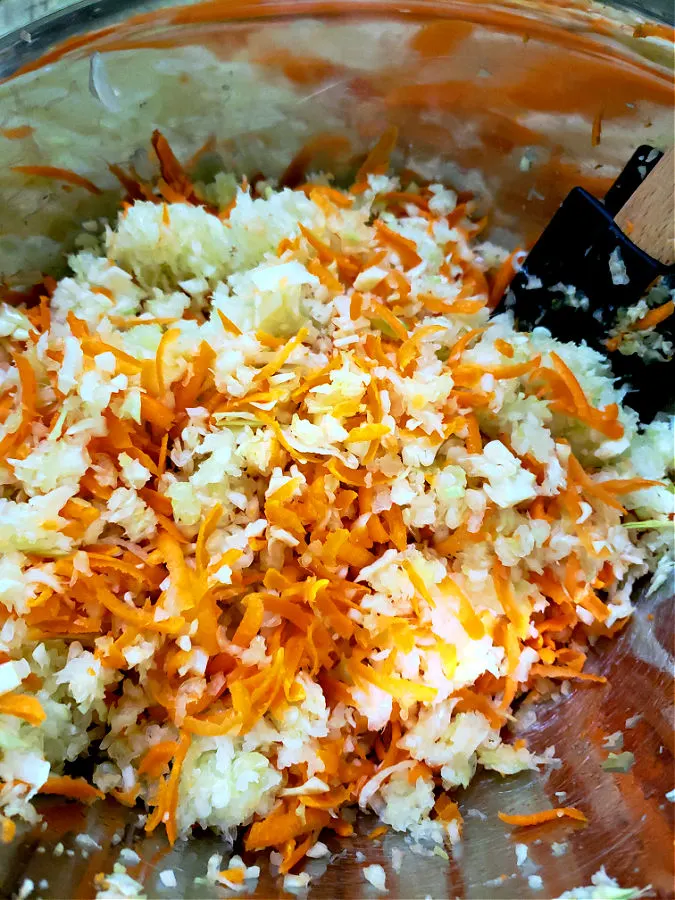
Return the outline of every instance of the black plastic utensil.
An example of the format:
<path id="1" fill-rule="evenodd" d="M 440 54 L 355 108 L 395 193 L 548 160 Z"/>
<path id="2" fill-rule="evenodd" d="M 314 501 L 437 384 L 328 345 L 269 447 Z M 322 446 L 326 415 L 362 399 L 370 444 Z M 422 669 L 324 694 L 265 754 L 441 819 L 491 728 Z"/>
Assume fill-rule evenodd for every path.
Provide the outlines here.
<path id="1" fill-rule="evenodd" d="M 673 249 L 673 197 L 674 191 L 672 150 L 665 155 L 649 146 L 642 146 L 635 153 L 606 195 L 604 203 L 578 187 L 571 191 L 529 253 L 497 310 L 513 309 L 517 326 L 525 331 L 543 325 L 558 339 L 586 343 L 610 357 L 615 374 L 632 386 L 626 400 L 646 421 L 675 401 L 675 365 L 674 361 L 648 361 L 638 354 L 626 355 L 607 347 L 610 329 L 616 324 L 617 312 L 638 302 L 653 282 L 660 277 L 672 278 L 675 271 Z M 673 316 L 658 326 L 665 340 L 675 341 Z M 626 235 L 627 222 L 636 241 Z"/>

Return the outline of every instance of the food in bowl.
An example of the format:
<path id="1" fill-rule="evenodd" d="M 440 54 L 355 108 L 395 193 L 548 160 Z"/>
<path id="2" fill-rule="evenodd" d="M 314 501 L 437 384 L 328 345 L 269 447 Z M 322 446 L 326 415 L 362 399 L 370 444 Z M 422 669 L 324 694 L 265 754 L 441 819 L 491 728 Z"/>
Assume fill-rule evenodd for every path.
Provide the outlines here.
<path id="1" fill-rule="evenodd" d="M 583 345 L 561 343 L 544 330 L 517 332 L 509 312 L 489 318 L 519 258 L 485 239 L 471 197 L 407 173 L 404 179 L 385 174 L 395 135 L 388 131 L 362 163 L 349 190 L 322 174 L 299 178 L 297 165 L 277 184 L 220 174 L 208 185 L 192 182 L 159 132 L 152 139 L 159 172 L 150 184 L 117 167 L 127 197 L 115 223 L 86 223 L 67 276 L 26 294 L 7 293 L 0 316 L 0 552 L 0 727 L 3 829 L 11 839 L 16 817 L 35 822 L 34 797 L 52 793 L 89 802 L 107 795 L 148 810 L 146 830 L 164 827 L 171 843 L 200 825 L 232 837 L 244 826 L 244 848 L 269 851 L 284 875 L 316 848 L 323 829 L 350 835 L 353 807 L 374 811 L 384 825 L 434 843 L 460 838 L 462 819 L 454 797 L 481 766 L 506 776 L 550 762 L 504 732 L 518 704 L 551 695 L 570 684 L 605 680 L 585 667 L 589 645 L 616 634 L 630 618 L 632 585 L 649 571 L 661 582 L 670 570 L 667 531 L 672 511 L 672 424 L 665 418 L 641 426 L 603 356 Z M 583 809 L 563 808 L 504 820 L 517 826 L 565 815 L 583 822 Z M 241 866 L 212 876 L 230 885 L 256 873 Z M 91 780 L 77 776 L 77 759 L 96 754 Z M 25 176 L 75 179 L 70 172 L 41 170 Z"/>

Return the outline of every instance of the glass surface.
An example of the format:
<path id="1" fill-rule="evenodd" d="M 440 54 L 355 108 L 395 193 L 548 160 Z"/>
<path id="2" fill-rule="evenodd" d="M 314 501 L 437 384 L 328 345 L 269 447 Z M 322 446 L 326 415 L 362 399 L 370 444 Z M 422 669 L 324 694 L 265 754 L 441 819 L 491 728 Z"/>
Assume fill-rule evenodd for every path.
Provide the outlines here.
<path id="1" fill-rule="evenodd" d="M 635 12 L 577 4 L 457 2 L 231 2 L 179 6 L 110 2 L 82 3 L 0 40 L 0 156 L 0 278 L 11 284 L 29 283 L 40 269 L 57 271 L 81 221 L 113 212 L 120 193 L 107 163 L 146 165 L 151 130 L 160 128 L 183 161 L 207 145 L 199 163 L 205 176 L 221 168 L 278 175 L 301 148 L 308 148 L 309 164 L 347 179 L 362 154 L 390 124 L 399 127 L 400 140 L 394 163 L 478 192 L 490 217 L 493 238 L 510 245 L 533 239 L 572 185 L 582 184 L 601 197 L 637 144 L 664 146 L 673 141 L 672 46 L 663 37 L 666 32 Z M 461 798 L 466 839 L 449 860 L 415 856 L 397 834 L 374 842 L 362 837 L 343 843 L 343 853 L 310 888 L 310 897 L 376 896 L 364 881 L 357 853 L 388 867 L 390 897 L 549 897 L 588 882 L 601 865 L 624 885 L 653 885 L 659 896 L 673 896 L 673 806 L 664 795 L 673 788 L 672 590 L 641 600 L 636 617 L 616 645 L 599 647 L 607 686 L 580 688 L 555 706 L 541 708 L 527 736 L 537 750 L 554 744 L 562 765 L 549 774 L 505 779 L 479 778 Z M 112 804 L 86 809 L 54 802 L 46 805 L 46 832 L 37 827 L 0 851 L 0 896 L 16 893 L 24 878 L 50 881 L 42 897 L 91 897 L 94 873 L 110 870 L 119 853 L 109 845 L 114 832 L 139 851 L 148 896 L 206 896 L 193 882 L 222 841 L 208 835 L 168 850 L 159 836 L 144 840 L 136 812 Z M 558 792 L 591 812 L 588 827 L 562 822 L 515 836 L 497 819 L 497 810 L 561 804 Z M 12 165 L 64 166 L 93 181 L 102 193 L 20 176 Z M 626 774 L 603 771 L 603 738 L 619 729 L 637 760 Z M 80 831 L 88 831 L 101 847 L 88 856 L 54 858 L 51 850 L 61 840 L 69 848 Z M 266 863 L 256 896 L 282 896 L 281 880 L 268 876 Z M 517 868 L 514 843 L 528 841 L 536 869 Z M 173 867 L 179 888 L 158 890 L 157 873 Z M 400 874 L 387 866 L 394 845 L 405 850 Z M 527 874 L 540 874 L 545 884 L 539 893 L 528 885 Z M 552 842 L 567 842 L 565 856 L 553 856 Z M 642 717 L 632 729 L 624 723 L 638 713 Z M 83 41 L 76 37 L 94 29 L 104 29 Z M 132 22 L 111 27 L 143 10 Z"/>

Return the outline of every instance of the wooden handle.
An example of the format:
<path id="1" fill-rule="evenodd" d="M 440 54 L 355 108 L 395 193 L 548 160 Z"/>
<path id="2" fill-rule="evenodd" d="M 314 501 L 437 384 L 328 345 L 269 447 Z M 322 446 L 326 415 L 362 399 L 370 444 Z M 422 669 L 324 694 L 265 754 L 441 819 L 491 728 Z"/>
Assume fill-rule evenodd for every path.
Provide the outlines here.
<path id="1" fill-rule="evenodd" d="M 638 247 L 660 262 L 669 265 L 675 264 L 675 150 L 670 148 L 617 214 L 614 221 Z"/>

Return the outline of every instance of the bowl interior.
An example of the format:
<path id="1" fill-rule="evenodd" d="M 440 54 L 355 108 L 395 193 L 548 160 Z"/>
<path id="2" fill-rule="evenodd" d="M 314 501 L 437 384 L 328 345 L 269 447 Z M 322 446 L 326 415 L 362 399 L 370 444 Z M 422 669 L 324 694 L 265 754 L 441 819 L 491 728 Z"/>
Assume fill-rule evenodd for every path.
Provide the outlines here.
<path id="1" fill-rule="evenodd" d="M 399 138 L 393 164 L 479 194 L 489 215 L 492 238 L 511 247 L 533 239 L 570 188 L 579 183 L 601 197 L 637 144 L 668 145 L 673 135 L 672 82 L 660 26 L 641 27 L 632 13 L 604 15 L 586 6 L 563 8 L 515 4 L 408 2 L 404 11 L 390 3 L 356 2 L 346 6 L 323 3 L 216 3 L 178 7 L 160 4 L 118 25 L 109 24 L 139 5 L 108 1 L 32 26 L 29 39 L 17 33 L 0 42 L 0 162 L 0 278 L 9 285 L 30 284 L 40 271 L 62 272 L 64 256 L 83 220 L 114 214 L 120 191 L 108 163 L 133 165 L 143 173 L 152 130 L 159 127 L 183 162 L 192 159 L 205 180 L 221 169 L 278 176 L 294 158 L 308 169 L 332 171 L 338 180 L 347 178 L 367 150 L 388 127 L 397 127 Z M 390 896 L 536 897 L 526 875 L 541 874 L 547 897 L 584 883 L 603 865 L 623 884 L 652 885 L 665 897 L 672 891 L 672 806 L 663 795 L 672 788 L 672 587 L 641 601 L 634 620 L 615 646 L 599 646 L 607 686 L 584 687 L 538 712 L 526 733 L 535 749 L 554 745 L 562 765 L 550 773 L 504 780 L 480 777 L 462 797 L 466 840 L 451 859 L 410 855 L 400 836 L 391 833 L 379 842 L 367 841 L 368 822 L 311 890 L 315 897 L 360 896 L 365 888 L 356 854 L 387 866 Z M 120 849 L 110 848 L 114 833 L 139 851 L 150 896 L 157 892 L 157 872 L 173 867 L 180 886 L 174 896 L 205 897 L 206 887 L 192 883 L 221 841 L 210 835 L 169 850 L 160 837 L 143 838 L 137 812 L 106 804 L 88 810 L 55 802 L 45 805 L 46 830 L 26 830 L 21 843 L 0 848 L 0 892 L 7 897 L 27 878 L 50 881 L 44 896 L 90 896 L 94 873 L 109 870 Z M 561 822 L 511 838 L 496 816 L 514 794 L 538 804 L 583 805 L 591 811 L 587 829 Z M 603 738 L 618 730 L 637 759 L 625 774 L 603 771 Z M 21 164 L 71 169 L 96 184 L 100 193 L 12 171 Z M 86 830 L 101 848 L 57 863 L 51 851 L 58 842 L 74 848 L 74 835 Z M 533 869 L 517 868 L 514 845 L 528 840 Z M 406 862 L 399 874 L 388 866 L 393 846 L 406 848 Z M 259 883 L 258 896 L 281 895 L 280 885 L 265 875 Z M 555 842 L 566 845 L 565 856 L 551 853 Z"/>

